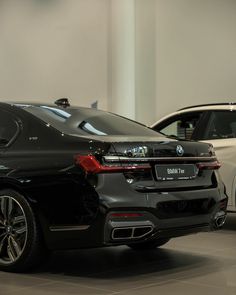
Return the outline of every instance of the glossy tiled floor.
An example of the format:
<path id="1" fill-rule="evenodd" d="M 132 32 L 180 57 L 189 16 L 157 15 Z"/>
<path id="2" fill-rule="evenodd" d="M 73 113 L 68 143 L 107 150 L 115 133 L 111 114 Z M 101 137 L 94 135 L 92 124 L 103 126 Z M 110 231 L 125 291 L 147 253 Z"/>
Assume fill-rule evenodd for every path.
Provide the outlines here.
<path id="1" fill-rule="evenodd" d="M 236 216 L 230 214 L 225 227 L 221 232 L 206 233 L 174 239 L 160 249 L 143 253 L 132 251 L 126 247 L 86 250 L 55 254 L 46 266 L 30 274 L 18 274 L 0 273 L 0 295 L 59 295 L 66 294 L 70 295 L 77 294 L 81 295 L 94 294 L 146 295 L 158 294 L 169 295 L 209 295 L 236 295 Z"/>

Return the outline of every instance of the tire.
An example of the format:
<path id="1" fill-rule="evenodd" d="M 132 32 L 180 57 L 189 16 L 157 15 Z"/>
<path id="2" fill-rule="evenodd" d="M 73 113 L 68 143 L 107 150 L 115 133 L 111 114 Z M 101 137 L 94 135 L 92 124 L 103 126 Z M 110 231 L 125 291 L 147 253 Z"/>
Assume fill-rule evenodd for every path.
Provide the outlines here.
<path id="1" fill-rule="evenodd" d="M 12 272 L 23 272 L 37 265 L 45 256 L 46 252 L 46 248 L 44 245 L 41 231 L 35 215 L 29 203 L 24 196 L 11 189 L 0 190 L 0 270 Z"/>
<path id="2" fill-rule="evenodd" d="M 155 249 L 167 243 L 170 239 L 171 238 L 160 238 L 158 239 L 152 240 L 138 243 L 128 244 L 127 246 L 134 250 L 150 250 Z"/>

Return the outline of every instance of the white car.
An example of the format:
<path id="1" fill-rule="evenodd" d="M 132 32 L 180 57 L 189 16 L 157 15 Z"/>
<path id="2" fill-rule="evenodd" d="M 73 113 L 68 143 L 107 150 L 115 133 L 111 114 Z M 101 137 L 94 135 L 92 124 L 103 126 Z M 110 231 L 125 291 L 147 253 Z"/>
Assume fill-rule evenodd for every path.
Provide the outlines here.
<path id="1" fill-rule="evenodd" d="M 187 140 L 196 140 L 211 143 L 214 147 L 218 159 L 222 165 L 219 171 L 226 187 L 226 191 L 229 198 L 228 203 L 228 211 L 232 211 L 236 212 L 236 104 L 232 103 L 220 103 L 218 104 L 210 104 L 193 106 L 179 110 L 159 120 L 150 127 L 155 130 L 168 136 L 174 137 Z"/>

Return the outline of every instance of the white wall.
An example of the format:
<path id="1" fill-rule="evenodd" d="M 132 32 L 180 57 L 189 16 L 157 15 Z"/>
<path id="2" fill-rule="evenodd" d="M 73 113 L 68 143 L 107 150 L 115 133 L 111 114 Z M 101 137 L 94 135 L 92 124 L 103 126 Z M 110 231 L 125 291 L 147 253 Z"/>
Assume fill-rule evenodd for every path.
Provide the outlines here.
<path id="1" fill-rule="evenodd" d="M 70 97 L 73 104 L 89 106 L 94 100 L 99 100 L 99 108 L 107 109 L 108 87 L 108 53 L 109 9 L 110 5 L 109 0 L 44 0 L 0 0 L 0 100 L 29 100 L 52 101 L 56 98 Z"/>
<path id="2" fill-rule="evenodd" d="M 120 59 L 118 63 L 113 64 L 111 74 L 113 78 L 112 90 L 116 85 L 116 96 L 111 97 L 117 102 L 112 106 L 113 111 L 130 116 L 149 125 L 166 114 L 185 106 L 204 103 L 236 101 L 236 36 L 235 32 L 236 24 L 236 0 L 125 0 L 119 1 L 113 0 L 116 6 L 116 18 L 120 21 L 118 34 L 113 31 L 112 38 L 118 42 L 112 44 L 111 50 L 116 51 L 116 60 Z M 133 55 L 129 56 L 124 54 L 120 49 L 126 43 L 126 52 L 135 52 L 135 61 L 134 66 L 130 68 L 130 63 L 133 59 Z M 127 41 L 127 31 L 122 30 L 126 25 L 134 30 L 134 35 Z M 130 20 L 124 23 L 124 10 L 121 14 L 117 8 L 132 3 L 125 12 L 126 18 Z M 131 98 L 132 104 L 127 104 L 128 90 L 133 89 Z M 126 88 L 122 83 L 122 77 L 125 78 Z M 130 58 L 128 63 L 126 58 Z M 120 67 L 122 63 L 122 72 Z"/>
<path id="3" fill-rule="evenodd" d="M 135 119 L 135 15 L 134 6 L 135 0 L 111 0 L 112 5 L 111 8 L 111 20 L 110 24 L 111 28 L 110 45 L 111 54 L 110 59 L 111 90 L 110 105 L 111 110 L 117 113 L 130 118 Z"/>
<path id="4" fill-rule="evenodd" d="M 155 0 L 111 0 L 111 25 L 110 60 L 111 92 L 110 100 L 111 102 L 109 106 L 112 111 L 127 117 L 148 123 L 151 123 L 156 114 L 155 64 L 155 37 Z"/>
<path id="5" fill-rule="evenodd" d="M 156 97 L 156 57 L 156 29 L 155 27 L 156 21 L 155 0 L 136 0 L 135 3 L 135 96 L 136 100 L 135 109 L 135 119 L 150 125 L 153 121 L 156 115 L 157 104 Z"/>
<path id="6" fill-rule="evenodd" d="M 236 0 L 156 0 L 156 100 L 157 104 L 156 119 L 174 110 L 185 106 L 213 102 L 223 102 L 236 101 Z"/>
<path id="7" fill-rule="evenodd" d="M 219 101 L 236 101 L 236 33 L 236 0 L 19 0 L 0 0 L 0 100 L 35 100 L 52 101 L 56 98 L 67 96 L 71 98 L 72 103 L 88 107 L 94 100 L 99 100 L 99 108 L 108 109 L 131 118 L 150 124 L 162 116 L 179 108 L 189 105 Z"/>

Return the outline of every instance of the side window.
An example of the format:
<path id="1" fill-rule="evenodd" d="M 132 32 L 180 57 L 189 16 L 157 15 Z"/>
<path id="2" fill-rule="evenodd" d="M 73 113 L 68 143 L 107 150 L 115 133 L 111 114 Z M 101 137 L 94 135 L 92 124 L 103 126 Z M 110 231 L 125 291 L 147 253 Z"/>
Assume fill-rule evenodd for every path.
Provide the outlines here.
<path id="1" fill-rule="evenodd" d="M 172 137 L 176 137 L 181 139 L 190 140 L 192 137 L 194 131 L 203 113 L 199 112 L 193 112 L 195 113 L 190 113 L 176 116 L 171 118 L 172 119 L 167 119 L 167 121 L 163 122 L 158 126 L 154 126 L 154 130 L 158 131 L 165 135 Z"/>
<path id="2" fill-rule="evenodd" d="M 9 113 L 4 111 L 0 110 L 0 146 L 6 146 L 15 135 L 17 131 L 17 125 L 15 121 Z"/>
<path id="3" fill-rule="evenodd" d="M 236 136 L 236 112 L 234 111 L 229 111 L 225 110 L 227 111 L 212 111 L 207 126 L 204 136 L 204 139 L 216 139 L 235 138 Z"/>

